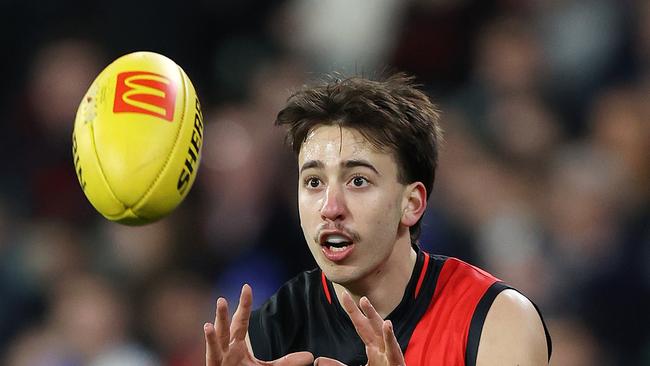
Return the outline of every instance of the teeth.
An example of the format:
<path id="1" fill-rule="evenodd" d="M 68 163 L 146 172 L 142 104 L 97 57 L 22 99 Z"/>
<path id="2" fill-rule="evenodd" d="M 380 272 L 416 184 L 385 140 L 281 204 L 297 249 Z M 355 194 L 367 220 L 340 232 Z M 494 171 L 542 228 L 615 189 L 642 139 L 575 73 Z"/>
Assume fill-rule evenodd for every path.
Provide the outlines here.
<path id="1" fill-rule="evenodd" d="M 343 251 L 347 248 L 347 246 L 341 247 L 332 247 L 334 246 L 330 247 L 330 250 L 334 252 L 338 252 Z"/>
<path id="2" fill-rule="evenodd" d="M 340 235 L 329 235 L 326 241 L 327 241 L 328 243 L 337 244 L 348 242 L 348 239 Z"/>

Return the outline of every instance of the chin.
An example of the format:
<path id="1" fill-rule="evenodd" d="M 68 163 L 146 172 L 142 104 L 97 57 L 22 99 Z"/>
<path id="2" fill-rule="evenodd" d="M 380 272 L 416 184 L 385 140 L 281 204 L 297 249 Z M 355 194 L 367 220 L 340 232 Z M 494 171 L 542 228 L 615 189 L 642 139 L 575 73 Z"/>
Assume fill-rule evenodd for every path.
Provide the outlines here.
<path id="1" fill-rule="evenodd" d="M 326 277 L 331 281 L 341 285 L 345 285 L 356 281 L 362 277 L 361 269 L 355 266 L 349 265 L 339 265 L 330 262 L 320 266 L 321 270 L 324 272 Z"/>

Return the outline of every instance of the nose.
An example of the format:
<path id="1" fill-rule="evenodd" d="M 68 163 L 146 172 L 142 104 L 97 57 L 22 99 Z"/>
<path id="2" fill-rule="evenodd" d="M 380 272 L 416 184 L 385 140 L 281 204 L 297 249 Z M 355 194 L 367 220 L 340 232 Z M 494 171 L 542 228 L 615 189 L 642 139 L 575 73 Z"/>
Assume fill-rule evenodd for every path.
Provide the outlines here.
<path id="1" fill-rule="evenodd" d="M 341 220 L 345 217 L 346 211 L 346 207 L 344 199 L 342 193 L 336 186 L 330 185 L 326 190 L 324 200 L 320 212 L 323 220 L 330 220 L 332 221 Z"/>

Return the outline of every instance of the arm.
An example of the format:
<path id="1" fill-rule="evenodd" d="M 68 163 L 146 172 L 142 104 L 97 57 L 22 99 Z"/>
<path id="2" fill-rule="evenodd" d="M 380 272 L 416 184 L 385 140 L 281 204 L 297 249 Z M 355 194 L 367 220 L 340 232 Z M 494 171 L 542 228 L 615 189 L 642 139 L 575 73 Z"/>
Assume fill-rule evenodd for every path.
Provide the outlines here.
<path id="1" fill-rule="evenodd" d="M 503 365 L 548 365 L 547 343 L 544 328 L 539 314 L 531 302 L 525 297 L 514 290 L 509 289 L 502 292 L 496 297 L 486 317 L 481 334 L 476 365 L 480 366 Z"/>

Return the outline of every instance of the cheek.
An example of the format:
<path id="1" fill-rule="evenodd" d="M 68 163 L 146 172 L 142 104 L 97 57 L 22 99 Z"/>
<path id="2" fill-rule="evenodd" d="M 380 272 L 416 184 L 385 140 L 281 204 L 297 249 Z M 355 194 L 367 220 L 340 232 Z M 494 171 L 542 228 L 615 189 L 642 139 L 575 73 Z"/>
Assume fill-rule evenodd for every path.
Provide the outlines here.
<path id="1" fill-rule="evenodd" d="M 315 220 L 320 218 L 318 208 L 318 201 L 315 197 L 305 194 L 298 193 L 298 208 L 301 225 L 305 231 L 309 231 L 314 221 Z"/>
<path id="2" fill-rule="evenodd" d="M 372 219 L 371 223 L 373 227 L 375 227 L 377 232 L 384 234 L 395 231 L 401 219 L 401 211 L 399 207 L 399 204 L 392 199 L 388 200 L 384 197 L 377 197 L 371 204 L 365 205 L 361 209 L 373 211 L 369 215 Z"/>
<path id="3" fill-rule="evenodd" d="M 314 207 L 315 203 L 316 200 L 314 196 L 306 193 L 299 193 L 298 196 L 298 207 L 301 215 L 310 214 Z"/>
<path id="4" fill-rule="evenodd" d="M 307 224 L 309 219 L 309 215 L 308 214 L 309 210 L 306 205 L 302 200 L 298 200 L 298 207 L 300 222 L 304 229 L 308 227 L 305 225 Z"/>
<path id="5" fill-rule="evenodd" d="M 314 225 L 313 220 L 309 215 L 304 214 L 302 208 L 299 213 L 300 224 L 302 231 L 303 236 L 305 240 L 309 247 L 311 247 L 313 241 L 313 237 L 315 234 L 315 230 L 313 229 Z"/>

